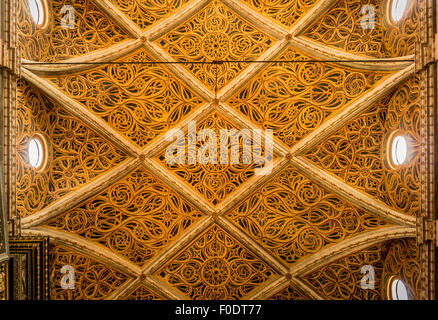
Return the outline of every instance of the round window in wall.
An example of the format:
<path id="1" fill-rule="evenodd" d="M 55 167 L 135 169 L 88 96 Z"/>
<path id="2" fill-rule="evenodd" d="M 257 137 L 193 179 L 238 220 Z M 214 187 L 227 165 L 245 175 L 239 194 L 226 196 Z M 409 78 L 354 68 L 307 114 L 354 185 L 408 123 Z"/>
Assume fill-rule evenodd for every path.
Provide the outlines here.
<path id="1" fill-rule="evenodd" d="M 34 21 L 37 25 L 43 25 L 45 21 L 46 17 L 45 7 L 43 1 L 44 0 L 29 0 L 29 6 L 31 15 Z"/>
<path id="2" fill-rule="evenodd" d="M 408 147 L 406 138 L 404 136 L 398 135 L 400 136 L 395 136 L 393 140 L 392 139 L 391 150 L 391 159 L 394 165 L 399 166 L 403 165 L 406 161 L 407 157 Z"/>
<path id="3" fill-rule="evenodd" d="M 410 138 L 409 134 L 405 134 L 405 132 L 396 131 L 390 135 L 387 144 L 387 158 L 390 166 L 394 169 L 407 165 L 410 160 L 410 156 L 412 139 Z"/>
<path id="4" fill-rule="evenodd" d="M 394 22 L 398 22 L 402 19 L 404 15 L 407 10 L 409 3 L 410 5 L 410 0 L 393 0 L 390 2 L 389 9 L 389 15 L 392 21 Z"/>
<path id="5" fill-rule="evenodd" d="M 47 156 L 47 151 L 46 147 L 45 142 L 42 136 L 38 135 L 36 135 L 30 139 L 28 146 L 28 154 L 29 164 L 34 168 L 39 170 L 43 168 L 45 164 Z"/>
<path id="6" fill-rule="evenodd" d="M 393 278 L 391 281 L 390 286 L 390 296 L 392 300 L 409 300 L 408 294 L 408 290 L 404 282 L 401 280 L 397 278 Z"/>

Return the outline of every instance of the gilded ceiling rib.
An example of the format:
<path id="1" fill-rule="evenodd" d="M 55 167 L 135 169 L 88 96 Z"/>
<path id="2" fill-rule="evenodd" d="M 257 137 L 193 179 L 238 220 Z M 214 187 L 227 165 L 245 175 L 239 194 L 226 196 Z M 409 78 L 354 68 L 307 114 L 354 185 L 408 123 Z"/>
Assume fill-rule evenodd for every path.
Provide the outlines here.
<path id="1" fill-rule="evenodd" d="M 151 27 L 143 33 L 143 37 L 145 37 L 151 43 L 169 31 L 181 24 L 188 19 L 194 14 L 202 9 L 202 8 L 212 1 L 210 0 L 198 0 L 196 1 L 192 1 L 185 5 L 178 13 L 173 15 L 158 22 Z"/>
<path id="2" fill-rule="evenodd" d="M 292 157 L 291 164 L 304 174 L 320 184 L 328 190 L 355 204 L 361 208 L 367 211 L 390 221 L 393 223 L 414 228 L 416 223 L 416 218 L 412 216 L 409 216 L 388 206 L 382 202 L 375 200 L 364 193 L 341 181 L 337 178 L 307 161 L 299 157 Z"/>
<path id="3" fill-rule="evenodd" d="M 163 290 L 163 288 L 156 286 L 156 284 L 147 277 L 138 277 L 132 280 L 134 281 L 125 284 L 116 290 L 110 295 L 112 300 L 125 300 L 129 298 L 134 292 L 140 288 L 147 288 L 150 292 L 155 294 L 157 297 L 154 299 L 162 299 L 177 300 L 183 298 L 178 295 L 176 295 L 172 292 L 168 290 Z"/>
<path id="4" fill-rule="evenodd" d="M 211 113 L 215 108 L 214 103 L 207 103 L 194 110 L 190 115 L 190 116 L 177 123 L 176 126 L 171 129 L 176 130 L 181 130 L 182 132 L 186 132 L 190 121 L 194 121 L 199 122 Z M 142 153 L 146 158 L 150 158 L 156 155 L 166 147 L 171 144 L 173 140 L 168 141 L 165 139 L 161 139 L 157 138 L 150 142 L 145 148 Z"/>
<path id="5" fill-rule="evenodd" d="M 249 300 L 265 300 L 270 298 L 277 293 L 289 287 L 293 287 L 305 295 L 307 299 L 320 300 L 325 299 L 315 291 L 308 286 L 305 282 L 297 278 L 287 275 L 279 278 L 275 281 L 264 287 L 256 291 L 246 298 Z"/>
<path id="6" fill-rule="evenodd" d="M 233 10 L 238 13 L 244 18 L 249 21 L 255 26 L 261 30 L 279 39 L 285 38 L 288 33 L 288 30 L 282 27 L 269 19 L 267 19 L 257 12 L 246 5 L 242 4 L 240 1 L 232 0 L 222 0 L 221 2 L 225 4 Z"/>
<path id="7" fill-rule="evenodd" d="M 210 101 L 214 100 L 214 92 L 207 89 L 205 85 L 187 70 L 180 64 L 169 64 L 165 66 L 186 85 L 205 100 Z M 143 44 L 146 50 L 158 61 L 171 62 L 175 62 L 175 60 L 164 52 L 159 46 L 152 42 L 146 41 Z"/>
<path id="8" fill-rule="evenodd" d="M 113 20 L 118 26 L 126 31 L 131 37 L 136 38 L 140 38 L 142 34 L 141 30 L 117 8 L 114 4 L 109 1 L 105 0 L 93 0 L 95 4 Z"/>
<path id="9" fill-rule="evenodd" d="M 63 64 L 26 64 L 22 67 L 39 75 L 61 75 L 83 71 L 97 67 L 94 65 L 85 64 L 81 65 L 76 63 L 85 62 L 109 62 L 114 61 L 142 47 L 142 42 L 137 39 L 129 40 L 116 44 L 104 49 L 91 52 L 91 53 L 61 61 L 64 63 L 74 63 L 73 65 Z M 32 61 L 22 59 L 22 63 L 32 63 Z"/>
<path id="10" fill-rule="evenodd" d="M 228 99 L 234 94 L 243 86 L 255 76 L 264 68 L 270 64 L 267 63 L 249 63 L 247 67 L 235 78 L 231 81 L 218 92 L 218 100 L 222 101 L 226 101 Z M 280 54 L 289 44 L 288 40 L 283 39 L 282 41 L 279 41 L 273 45 L 257 60 L 262 61 L 274 60 L 276 56 Z"/>
<path id="11" fill-rule="evenodd" d="M 319 126 L 317 129 L 311 132 L 293 146 L 290 150 L 291 154 L 295 156 L 299 156 L 314 146 L 320 143 L 330 135 L 339 129 L 349 121 L 362 112 L 367 108 L 378 101 L 390 92 L 401 83 L 415 73 L 415 68 L 412 63 L 408 68 L 402 70 L 382 80 L 379 85 L 372 87 L 369 91 L 364 93 L 360 98 L 356 99 Z"/>
<path id="12" fill-rule="evenodd" d="M 22 68 L 22 76 L 33 85 L 66 109 L 67 111 L 76 116 L 92 128 L 101 133 L 105 138 L 130 156 L 136 156 L 140 154 L 140 149 L 124 137 L 121 134 L 110 127 L 101 119 L 82 106 L 74 99 L 70 98 L 46 80 L 34 74 L 28 70 Z"/>
<path id="13" fill-rule="evenodd" d="M 305 30 L 325 12 L 331 6 L 338 0 L 321 0 L 316 2 L 316 3 L 304 16 L 300 18 L 300 20 L 295 23 L 290 30 L 290 34 L 295 37 Z"/>
<path id="14" fill-rule="evenodd" d="M 190 230 L 174 241 L 171 245 L 164 249 L 152 260 L 143 267 L 141 271 L 143 275 L 149 275 L 153 273 L 161 267 L 173 257 L 176 253 L 184 248 L 188 244 L 197 236 L 213 224 L 213 219 L 207 216 L 202 218 L 193 225 Z"/>
<path id="15" fill-rule="evenodd" d="M 35 228 L 22 230 L 23 235 L 36 236 L 47 236 L 56 243 L 58 243 L 66 247 L 71 248 L 104 264 L 110 267 L 120 271 L 132 277 L 137 277 L 141 275 L 141 269 L 136 265 L 118 256 L 105 247 L 93 243 L 89 241 L 84 240 L 81 238 L 65 232 L 54 230 L 55 229 L 40 226 Z"/>
<path id="16" fill-rule="evenodd" d="M 143 164 L 146 168 L 152 172 L 161 180 L 167 185 L 171 188 L 177 192 L 183 197 L 197 207 L 201 211 L 209 216 L 215 212 L 215 208 L 198 193 L 193 191 L 190 187 L 183 183 L 179 180 L 170 172 L 160 165 L 155 161 L 151 159 L 145 159 Z"/>
<path id="17" fill-rule="evenodd" d="M 339 62 L 338 65 L 346 66 L 364 70 L 377 71 L 397 71 L 408 67 L 414 63 L 412 62 L 406 61 L 386 63 L 381 62 L 385 60 L 413 60 L 414 56 L 412 55 L 395 58 L 383 58 L 367 57 L 361 56 L 337 49 L 324 46 L 314 41 L 301 37 L 294 37 L 291 38 L 290 42 L 294 47 L 314 56 L 321 59 L 328 60 L 344 60 L 349 62 Z M 354 62 L 359 60 L 368 60 L 371 62 Z"/>
<path id="18" fill-rule="evenodd" d="M 89 183 L 84 185 L 77 190 L 32 215 L 30 215 L 21 219 L 22 228 L 25 229 L 36 227 L 72 208 L 79 204 L 90 196 L 99 192 L 125 176 L 126 174 L 140 165 L 141 161 L 137 159 L 128 159 L 123 163 L 111 170 L 98 177 Z"/>
<path id="19" fill-rule="evenodd" d="M 291 285 L 295 287 L 300 289 L 301 291 L 311 297 L 312 299 L 317 300 L 325 300 L 323 296 L 322 296 L 318 293 L 312 289 L 312 288 L 299 278 L 292 276 L 291 280 L 290 281 Z"/>
<path id="20" fill-rule="evenodd" d="M 332 245 L 313 255 L 306 257 L 297 263 L 291 266 L 289 272 L 292 276 L 297 278 L 332 262 L 340 258 L 347 256 L 352 253 L 366 248 L 374 244 L 388 240 L 412 237 L 415 237 L 416 233 L 416 227 L 391 226 L 364 233 L 345 240 L 337 244 Z"/>
<path id="21" fill-rule="evenodd" d="M 151 275 L 146 278 L 148 283 L 150 286 L 160 288 L 160 291 L 163 292 L 173 300 L 187 300 L 187 298 L 176 289 L 164 282 L 159 280 L 156 276 L 152 275 Z"/>
<path id="22" fill-rule="evenodd" d="M 273 279 L 269 281 L 262 286 L 253 290 L 253 291 L 249 293 L 246 297 L 242 298 L 242 300 L 261 300 L 263 299 L 258 297 L 262 294 L 266 294 L 268 296 L 265 299 L 269 298 L 269 294 L 272 292 L 275 293 L 281 285 L 283 285 L 285 280 L 287 281 L 286 277 L 284 276 L 278 276 Z"/>
<path id="23" fill-rule="evenodd" d="M 131 279 L 130 279 L 124 283 L 110 294 L 103 299 L 105 300 L 117 300 L 119 296 L 128 291 L 139 283 L 139 278 L 133 278 Z"/>
<path id="24" fill-rule="evenodd" d="M 289 162 L 286 157 L 282 157 L 274 162 L 271 174 L 264 175 L 254 176 L 251 180 L 246 183 L 244 188 L 240 188 L 230 195 L 222 202 L 216 207 L 217 215 L 224 215 L 236 205 L 248 196 L 259 188 L 265 183 L 273 177 L 287 166 Z"/>
<path id="25" fill-rule="evenodd" d="M 284 275 L 288 273 L 287 267 L 280 261 L 272 255 L 250 237 L 224 217 L 218 216 L 216 220 L 218 225 L 231 234 L 243 244 L 252 252 L 261 258 L 270 266 L 274 269 L 280 274 Z"/>
<path id="26" fill-rule="evenodd" d="M 257 135 L 257 132 L 253 130 L 261 129 L 255 125 L 247 120 L 241 113 L 232 108 L 228 104 L 221 102 L 214 108 L 223 114 L 227 115 L 230 121 L 237 126 L 242 128 L 246 128 L 252 130 L 254 136 Z M 289 153 L 289 150 L 279 143 L 274 139 L 272 140 L 273 146 L 273 151 L 275 155 L 280 156 L 284 156 Z M 266 138 L 262 133 L 262 139 Z"/>
<path id="27" fill-rule="evenodd" d="M 247 296 L 247 300 L 264 300 L 270 297 L 273 293 L 277 292 L 280 288 L 284 288 L 288 286 L 291 282 L 284 276 L 282 276 L 275 279 L 271 282 L 266 285 L 259 288 L 255 290 L 249 295 Z"/>

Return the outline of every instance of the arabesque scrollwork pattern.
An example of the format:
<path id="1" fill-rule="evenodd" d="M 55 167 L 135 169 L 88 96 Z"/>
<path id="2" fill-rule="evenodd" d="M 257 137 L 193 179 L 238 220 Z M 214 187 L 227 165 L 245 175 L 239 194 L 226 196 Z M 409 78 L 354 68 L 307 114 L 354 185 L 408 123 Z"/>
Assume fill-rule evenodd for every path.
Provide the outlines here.
<path id="1" fill-rule="evenodd" d="M 243 298 L 256 288 L 262 285 L 276 275 L 275 271 L 256 256 L 225 231 L 217 225 L 212 225 L 155 273 L 160 278 L 179 290 L 187 297 L 194 300 L 231 300 Z"/>
<path id="2" fill-rule="evenodd" d="M 315 0 L 233 0 L 229 1 L 157 0 L 74 0 L 48 0 L 48 25 L 40 28 L 32 21 L 28 1 L 18 0 L 17 36 L 23 59 L 32 61 L 58 62 L 92 53 L 96 60 L 109 59 L 125 63 L 74 67 L 72 72 L 35 71 L 32 77 L 46 79 L 52 93 L 70 98 L 83 107 L 84 121 L 80 120 L 23 80 L 18 81 L 17 132 L 17 211 L 23 218 L 46 209 L 52 214 L 47 220 L 38 214 L 31 224 L 63 239 L 50 245 L 51 295 L 52 300 L 102 299 L 157 300 L 174 291 L 189 299 L 243 299 L 262 294 L 276 300 L 299 300 L 311 298 L 310 291 L 326 299 L 383 299 L 386 295 L 386 283 L 394 275 L 404 280 L 415 298 L 419 286 L 418 248 L 412 239 L 386 241 L 355 252 L 341 253 L 329 263 L 322 261 L 267 294 L 266 289 L 286 276 L 276 268 L 289 268 L 337 245 L 348 239 L 391 226 L 390 222 L 361 208 L 324 188 L 289 165 L 278 169 L 274 175 L 258 180 L 252 176 L 262 166 L 253 161 L 248 164 L 174 164 L 166 163 L 164 134 L 195 116 L 200 119 L 196 129 L 213 129 L 219 138 L 221 129 L 239 129 L 230 115 L 217 110 L 230 107 L 261 130 L 272 129 L 279 146 L 277 157 L 370 90 L 379 86 L 393 73 L 321 62 L 271 63 L 244 75 L 252 60 L 314 60 L 324 52 L 379 58 L 393 58 L 413 54 L 418 22 L 418 5 L 414 3 L 400 23 L 390 23 L 386 17 L 387 0 L 338 0 L 319 3 Z M 418 80 L 414 78 L 400 84 L 388 96 L 355 116 L 329 137 L 314 137 L 305 152 L 297 156 L 334 176 L 357 190 L 367 193 L 367 201 L 389 206 L 413 216 L 418 214 L 420 182 L 419 161 L 420 90 Z M 48 207 L 61 198 L 76 197 L 75 192 L 90 182 L 126 162 L 129 156 L 114 146 L 86 123 L 94 114 L 108 129 L 123 136 L 127 148 L 148 149 L 137 161 L 149 158 L 139 167 L 126 169 L 120 177 L 97 190 L 92 190 L 80 203 L 68 208 Z M 406 165 L 393 169 L 387 161 L 387 142 L 392 132 L 404 134 L 413 148 Z M 31 169 L 27 152 L 29 141 L 37 132 L 48 141 L 48 164 L 43 170 Z M 164 182 L 171 180 L 186 185 L 191 195 L 221 215 L 219 223 L 202 227 L 204 213 Z M 228 86 L 224 105 L 207 115 L 208 102 L 197 94 L 205 89 L 213 92 Z M 301 53 L 283 33 L 295 27 L 302 22 L 311 24 L 298 37 L 314 44 Z M 75 290 L 61 289 L 61 267 L 71 265 L 75 271 Z M 361 269 L 366 264 L 375 268 L 375 289 L 361 289 Z M 73 29 L 61 27 L 63 5 L 72 5 L 75 10 L 75 24 Z M 363 8 L 366 4 L 376 9 L 375 28 L 362 28 Z M 142 31 L 138 49 L 121 48 L 132 37 L 126 32 Z M 164 64 L 139 63 L 181 61 L 184 75 L 173 74 Z M 134 278 L 125 265 L 147 270 L 144 277 Z M 240 199 L 229 199 L 247 186 L 254 190 Z M 205 144 L 187 133 L 186 141 L 196 140 L 194 147 L 198 152 Z M 106 253 L 101 257 L 87 254 L 90 245 Z M 154 163 L 167 178 L 163 180 L 149 168 Z M 239 136 L 239 159 L 245 158 L 241 148 L 245 141 Z M 182 18 L 179 14 L 192 5 L 190 16 Z M 317 5 L 314 17 L 305 15 Z M 44 65 L 30 68 L 43 71 Z M 80 249 L 73 239 L 83 244 Z M 258 15 L 254 25 L 251 18 Z"/>
<path id="3" fill-rule="evenodd" d="M 171 16 L 176 13 L 187 4 L 190 0 L 141 0 L 126 1 L 122 0 L 110 0 L 115 6 L 129 18 L 139 27 L 144 30 L 150 27 L 160 21 Z"/>
<path id="4" fill-rule="evenodd" d="M 165 67 L 158 65 L 136 64 L 125 64 L 121 65 L 110 65 L 75 74 L 49 78 L 50 81 L 92 112 L 104 120 L 113 128 L 142 148 L 146 146 L 149 142 L 170 129 L 203 103 L 205 102 L 168 71 Z M 152 61 L 144 49 L 140 50 L 125 57 L 121 61 L 139 62 L 146 61 Z"/>
<path id="5" fill-rule="evenodd" d="M 221 114 L 215 111 L 209 115 L 197 125 L 196 132 L 199 132 L 204 129 L 209 129 L 214 131 L 217 138 L 217 142 L 213 142 L 217 145 L 217 164 L 210 163 L 204 164 L 199 162 L 199 156 L 196 156 L 196 164 L 190 164 L 188 160 L 189 152 L 186 152 L 186 157 L 183 163 L 168 163 L 164 150 L 155 157 L 163 166 L 185 182 L 200 194 L 208 201 L 214 205 L 217 205 L 255 175 L 255 170 L 263 167 L 262 159 L 265 155 L 265 149 L 262 144 L 259 157 L 254 153 L 249 164 L 244 164 L 244 146 L 250 146 L 246 143 L 251 143 L 252 147 L 252 141 L 248 141 L 242 136 L 237 128 Z M 228 138 L 228 150 L 227 154 L 228 160 L 226 164 L 220 164 L 220 144 L 222 140 L 221 130 L 232 130 L 233 128 L 236 132 L 229 137 L 238 137 L 238 139 Z M 188 145 L 191 140 L 196 144 L 196 154 L 201 153 L 203 148 L 210 141 L 201 142 L 194 132 L 190 132 L 190 135 L 186 134 L 185 140 Z M 239 149 L 239 163 L 233 164 L 230 158 L 232 149 L 236 147 Z"/>
<path id="6" fill-rule="evenodd" d="M 262 285 L 275 276 L 276 272 L 217 225 L 212 225 L 155 273 L 160 278 L 183 293 L 188 298 L 196 300 L 229 300 L 240 299 L 246 296 L 256 288 Z"/>
<path id="7" fill-rule="evenodd" d="M 382 277 L 383 265 L 387 250 L 384 242 L 359 251 L 337 260 L 322 267 L 303 276 L 304 281 L 308 283 L 311 287 L 325 299 L 332 300 L 381 300 Z M 364 266 L 371 266 L 374 271 L 374 289 L 370 286 L 362 288 L 361 281 L 365 274 L 360 272 Z"/>
<path id="8" fill-rule="evenodd" d="M 140 266 L 151 260 L 172 241 L 176 239 L 197 221 L 202 215 L 199 211 L 146 170 L 140 167 L 123 179 L 115 183 L 98 194 L 59 216 L 47 222 L 49 227 L 76 235 L 103 246 Z"/>
<path id="9" fill-rule="evenodd" d="M 349 122 L 342 128 L 307 152 L 304 157 L 328 172 L 333 174 L 353 186 L 367 193 L 389 205 L 411 215 L 418 215 L 420 194 L 420 154 L 419 150 L 420 140 L 420 91 L 418 79 L 413 77 L 398 87 L 386 97 Z M 410 145 L 409 156 L 404 166 L 392 168 L 387 158 L 389 152 L 391 152 L 389 144 L 391 134 L 399 132 L 407 137 Z"/>
<path id="10" fill-rule="evenodd" d="M 282 289 L 267 299 L 270 300 L 309 300 L 309 298 L 299 290 L 295 288 L 290 285 L 289 284 L 286 288 Z"/>
<path id="11" fill-rule="evenodd" d="M 19 216 L 28 216 L 49 205 L 100 175 L 122 163 L 127 158 L 126 154 L 116 148 L 105 140 L 96 132 L 90 129 L 83 123 L 58 106 L 25 81 L 21 79 L 18 83 L 17 120 L 17 209 Z M 30 166 L 28 156 L 28 144 L 36 133 L 42 134 L 47 141 L 48 154 L 44 155 L 48 158 L 46 167 L 39 171 Z"/>
<path id="12" fill-rule="evenodd" d="M 50 257 L 50 283 L 51 287 L 50 294 L 51 300 L 98 300 L 105 299 L 127 281 L 129 280 L 129 276 L 117 270 L 113 269 L 83 254 L 62 245 L 50 245 L 49 253 Z M 61 280 L 67 273 L 61 273 L 61 269 L 65 266 L 69 266 L 73 267 L 74 273 L 74 289 L 63 289 L 61 286 Z"/>
<path id="13" fill-rule="evenodd" d="M 236 62 L 220 64 L 200 64 L 204 61 L 209 62 L 222 60 L 239 61 L 255 60 L 277 41 L 270 36 L 257 29 L 219 1 L 212 1 L 207 6 L 184 23 L 155 41 L 158 45 L 177 61 L 184 62 L 190 61 L 195 63 L 185 64 L 186 69 L 213 91 L 222 88 L 238 75 L 249 64 L 241 62 Z"/>
<path id="14" fill-rule="evenodd" d="M 254 78 L 227 101 L 229 105 L 239 111 L 253 122 L 264 129 L 272 129 L 275 137 L 286 145 L 290 147 L 309 133 L 318 128 L 329 117 L 336 111 L 340 110 L 348 103 L 359 97 L 376 84 L 384 77 L 386 73 L 360 71 L 325 63 L 311 63 L 271 64 Z M 298 60 L 303 61 L 313 59 L 289 47 L 277 60 L 289 61 Z"/>
<path id="15" fill-rule="evenodd" d="M 389 224 L 385 221 L 360 209 L 336 195 L 330 193 L 291 167 L 288 167 L 271 179 L 255 192 L 229 212 L 226 216 L 231 222 L 244 231 L 253 239 L 280 259 L 290 264 L 295 263 L 304 257 L 318 252 L 323 248 L 363 232 L 374 230 Z"/>
<path id="16" fill-rule="evenodd" d="M 307 29 L 303 34 L 304 37 L 318 42 L 322 45 L 343 50 L 352 53 L 382 58 L 392 58 L 414 54 L 415 50 L 415 44 L 417 40 L 418 18 L 418 8 L 417 1 L 409 1 L 408 6 L 408 10 L 403 19 L 397 23 L 393 23 L 388 17 L 387 4 L 389 0 L 384 1 L 378 0 L 340 0 L 318 20 Z"/>
<path id="17" fill-rule="evenodd" d="M 293 1 L 287 0 L 243 0 L 243 2 L 255 10 L 267 17 L 288 28 L 289 28 L 296 22 L 306 13 L 310 10 L 317 1 L 318 0 L 297 0 Z"/>
<path id="18" fill-rule="evenodd" d="M 18 0 L 18 29 L 18 41 L 21 48 L 23 58 L 34 61 L 58 61 L 86 54 L 96 50 L 102 49 L 125 40 L 129 39 L 125 32 L 119 27 L 100 10 L 94 4 L 91 0 L 77 0 L 73 1 L 65 0 L 55 0 L 47 1 L 49 7 L 47 11 L 48 17 L 48 23 L 47 27 L 43 28 L 35 24 L 31 15 L 28 1 L 24 0 Z M 73 28 L 63 28 L 61 21 L 66 12 L 62 13 L 62 8 L 67 5 L 73 6 L 75 19 Z"/>

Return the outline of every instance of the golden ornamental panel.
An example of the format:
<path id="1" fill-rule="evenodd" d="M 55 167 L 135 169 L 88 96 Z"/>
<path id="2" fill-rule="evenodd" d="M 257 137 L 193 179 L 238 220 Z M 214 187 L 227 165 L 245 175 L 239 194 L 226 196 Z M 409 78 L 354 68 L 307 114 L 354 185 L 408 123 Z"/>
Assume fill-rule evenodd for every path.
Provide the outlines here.
<path id="1" fill-rule="evenodd" d="M 101 300 L 106 298 L 126 282 L 129 278 L 129 276 L 111 268 L 83 254 L 61 245 L 51 245 L 49 250 L 50 256 L 50 267 L 51 273 L 50 277 L 51 293 L 51 300 Z M 63 289 L 61 282 L 63 277 L 71 275 L 72 270 L 64 271 L 64 266 L 71 266 L 74 271 L 74 285 L 74 289 Z M 71 284 L 67 280 L 65 284 Z"/>
<path id="2" fill-rule="evenodd" d="M 191 131 L 186 133 L 185 137 L 188 147 L 184 159 L 175 163 L 170 163 L 166 158 L 166 149 L 160 152 L 154 159 L 157 161 L 179 179 L 183 181 L 196 192 L 203 196 L 207 201 L 216 206 L 252 178 L 255 174 L 255 170 L 263 168 L 263 159 L 265 156 L 265 150 L 264 145 L 261 145 L 260 156 L 255 152 L 251 155 L 245 154 L 245 147 L 254 147 L 253 140 L 249 141 L 243 136 L 241 131 L 217 111 L 214 111 L 196 125 L 196 131 Z M 199 160 L 199 154 L 205 155 L 207 159 L 210 156 L 208 151 L 205 147 L 209 145 L 209 138 L 205 141 L 201 141 L 200 137 L 195 134 L 204 129 L 213 130 L 218 140 L 214 142 L 217 152 L 217 159 L 216 164 L 210 163 L 203 164 Z M 227 145 L 227 159 L 226 164 L 221 164 L 220 152 L 221 144 L 223 138 L 221 130 L 229 130 L 230 133 L 232 129 L 236 130 L 229 137 L 229 142 Z M 239 151 L 239 162 L 234 165 L 231 159 L 232 150 L 237 148 Z M 189 157 L 191 154 L 191 146 L 192 142 L 195 147 L 193 159 L 194 163 L 190 164 Z M 246 161 L 248 155 L 251 161 L 245 165 Z"/>
<path id="3" fill-rule="evenodd" d="M 191 0 L 168 0 L 164 1 L 160 0 L 134 0 L 130 1 L 118 0 L 110 0 L 113 4 L 141 29 L 144 30 L 162 20 L 170 17 L 186 5 Z"/>
<path id="4" fill-rule="evenodd" d="M 67 0 L 55 0 L 47 1 L 49 7 L 47 11 L 48 19 L 47 26 L 43 27 L 36 25 L 32 18 L 29 7 L 29 1 L 18 0 L 18 12 L 17 23 L 19 45 L 22 49 L 23 58 L 35 61 L 58 61 L 86 54 L 96 50 L 102 49 L 128 39 L 127 34 L 112 21 L 99 9 L 93 4 L 92 0 L 75 0 L 74 2 Z M 66 28 L 62 26 L 62 22 L 67 11 L 63 13 L 62 8 L 68 5 L 73 6 L 75 19 L 72 28 Z M 72 21 L 66 20 L 69 24 Z"/>
<path id="5" fill-rule="evenodd" d="M 320 62 L 309 62 L 307 63 L 271 64 L 229 99 L 227 103 L 247 117 L 251 121 L 264 129 L 272 129 L 275 137 L 286 145 L 290 147 L 321 125 L 335 112 L 341 109 L 348 103 L 359 97 L 378 83 L 388 73 L 376 72 L 367 72 Z M 303 61 L 315 59 L 290 48 L 281 54 L 278 60 L 291 61 L 296 60 Z"/>
<path id="6" fill-rule="evenodd" d="M 182 62 L 199 62 L 196 64 L 185 64 L 184 67 L 203 83 L 212 91 L 222 88 L 237 76 L 241 71 L 247 67 L 247 63 L 238 62 L 219 64 L 201 64 L 200 62 L 209 62 L 222 60 L 241 61 L 257 60 L 266 50 L 276 42 L 274 38 L 262 32 L 218 1 L 213 1 L 204 8 L 182 24 L 155 41 L 161 48 L 177 61 Z"/>
<path id="7" fill-rule="evenodd" d="M 112 64 L 73 74 L 47 78 L 70 97 L 76 100 L 93 113 L 104 120 L 113 128 L 140 147 L 144 147 L 151 141 L 166 132 L 206 101 L 197 95 L 161 65 L 135 64 Z M 118 61 L 127 62 L 133 62 L 152 61 L 144 49 L 140 49 Z"/>
<path id="8" fill-rule="evenodd" d="M 384 293 L 389 291 L 387 286 L 391 284 L 392 276 L 402 280 L 408 289 L 409 300 L 413 300 L 418 299 L 418 295 L 420 288 L 421 273 L 419 248 L 418 247 L 415 238 L 395 240 L 388 243 L 389 249 L 384 264 L 382 279 L 385 286 L 382 287 L 382 296 L 385 298 L 390 298 Z"/>
<path id="9" fill-rule="evenodd" d="M 310 150 L 304 157 L 326 171 L 340 178 L 350 185 L 369 194 L 383 202 L 408 214 L 415 215 L 419 213 L 420 189 L 420 103 L 419 105 L 420 91 L 418 79 L 414 77 L 402 84 L 386 97 L 370 107 L 327 139 Z M 404 166 L 393 168 L 388 161 L 390 149 L 389 143 L 392 135 L 398 133 L 406 137 L 410 145 L 410 155 Z"/>
<path id="10" fill-rule="evenodd" d="M 366 212 L 337 196 L 328 192 L 293 168 L 288 167 L 274 177 L 230 211 L 226 216 L 229 220 L 274 255 L 289 264 L 295 263 L 304 257 L 318 252 L 329 245 L 340 242 L 350 237 L 366 231 L 375 230 L 383 226 L 387 226 L 388 222 Z"/>
<path id="11" fill-rule="evenodd" d="M 217 225 L 212 225 L 155 273 L 158 277 L 180 291 L 188 298 L 195 300 L 229 300 L 240 299 L 246 296 L 256 288 L 261 286 L 276 275 L 276 272 L 226 232 Z"/>
<path id="12" fill-rule="evenodd" d="M 372 246 L 344 257 L 303 276 L 303 280 L 315 291 L 325 299 L 330 300 L 379 300 L 383 299 L 381 295 L 382 281 L 382 273 L 384 260 L 387 250 L 384 242 L 377 245 Z M 366 274 L 360 272 L 364 266 L 371 266 L 374 271 L 374 289 L 370 286 L 361 287 L 361 281 Z"/>
<path id="13" fill-rule="evenodd" d="M 299 290 L 289 285 L 285 288 L 279 291 L 267 299 L 270 300 L 309 300 L 309 298 Z"/>
<path id="14" fill-rule="evenodd" d="M 352 53 L 382 58 L 392 58 L 414 54 L 415 52 L 415 43 L 418 39 L 418 8 L 417 1 L 410 1 L 414 4 L 408 6 L 408 10 L 401 22 L 393 23 L 388 16 L 388 0 L 340 0 L 302 34 L 304 37 L 315 41 L 325 46 L 343 50 Z"/>
<path id="15" fill-rule="evenodd" d="M 49 227 L 76 235 L 90 241 L 106 247 L 113 252 L 124 257 L 137 265 L 142 266 L 153 258 L 174 240 L 179 237 L 203 215 L 185 200 L 169 188 L 141 166 L 124 178 L 74 208 L 47 222 Z"/>
<path id="16" fill-rule="evenodd" d="M 287 0 L 241 0 L 246 4 L 256 11 L 260 13 L 266 17 L 278 23 L 287 28 L 289 28 L 309 11 L 315 4 L 318 0 L 297 0 L 293 1 Z"/>
<path id="17" fill-rule="evenodd" d="M 140 286 L 130 293 L 124 300 L 138 300 L 142 301 L 151 300 L 163 300 L 163 298 L 152 291 L 148 288 L 143 285 L 140 285 Z"/>
<path id="18" fill-rule="evenodd" d="M 96 132 L 90 129 L 83 123 L 52 102 L 24 80 L 19 80 L 17 87 L 17 192 L 17 211 L 20 216 L 25 216 L 33 214 L 109 170 L 115 167 L 127 159 L 127 155 L 113 146 L 105 140 Z M 47 141 L 47 165 L 39 171 L 29 165 L 28 147 L 30 140 L 38 133 Z"/>

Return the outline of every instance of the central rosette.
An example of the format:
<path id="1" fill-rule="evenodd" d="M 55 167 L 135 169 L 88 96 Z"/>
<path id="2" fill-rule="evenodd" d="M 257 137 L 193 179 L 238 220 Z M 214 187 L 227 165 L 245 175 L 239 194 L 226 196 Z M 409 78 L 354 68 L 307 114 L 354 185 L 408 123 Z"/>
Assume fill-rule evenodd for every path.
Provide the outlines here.
<path id="1" fill-rule="evenodd" d="M 210 60 L 223 60 L 227 57 L 229 48 L 229 40 L 227 35 L 223 33 L 212 33 L 206 35 L 203 40 L 202 50 L 206 58 Z"/>
<path id="2" fill-rule="evenodd" d="M 228 280 L 230 273 L 229 267 L 226 262 L 222 259 L 214 258 L 207 261 L 203 266 L 201 272 L 202 276 L 204 280 L 208 285 L 216 287 L 224 285 Z"/>

